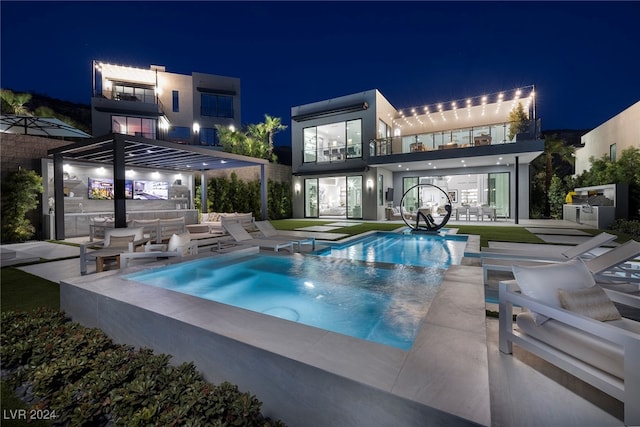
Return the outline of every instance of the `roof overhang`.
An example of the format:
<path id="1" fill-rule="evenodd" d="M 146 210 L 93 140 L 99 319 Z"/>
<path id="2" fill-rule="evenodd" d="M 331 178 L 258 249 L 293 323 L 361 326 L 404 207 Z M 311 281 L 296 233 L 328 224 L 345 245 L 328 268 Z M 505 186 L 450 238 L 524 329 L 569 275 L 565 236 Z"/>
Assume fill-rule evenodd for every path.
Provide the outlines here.
<path id="1" fill-rule="evenodd" d="M 438 150 L 416 153 L 406 153 L 393 155 L 370 157 L 368 162 L 370 166 L 384 167 L 392 171 L 413 170 L 446 169 L 481 167 L 490 167 L 498 165 L 512 165 L 517 161 L 519 165 L 528 164 L 544 152 L 544 140 L 535 140 L 520 143 L 500 144 L 479 147 Z"/>
<path id="2" fill-rule="evenodd" d="M 269 164 L 268 160 L 229 153 L 206 147 L 187 145 L 182 145 L 170 142 L 118 134 L 111 134 L 71 144 L 47 151 L 49 156 L 60 154 L 66 159 L 93 163 L 114 164 L 114 148 L 119 141 L 124 144 L 124 162 L 126 166 L 135 167 L 187 171 L 195 171 L 237 168 Z"/>

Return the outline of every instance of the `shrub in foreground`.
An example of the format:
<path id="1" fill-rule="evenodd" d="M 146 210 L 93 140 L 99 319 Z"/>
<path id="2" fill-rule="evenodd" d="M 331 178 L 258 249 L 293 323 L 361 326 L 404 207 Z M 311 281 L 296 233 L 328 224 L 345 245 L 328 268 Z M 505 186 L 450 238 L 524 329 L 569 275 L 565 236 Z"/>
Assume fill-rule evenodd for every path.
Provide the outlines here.
<path id="1" fill-rule="evenodd" d="M 109 425 L 146 426 L 284 426 L 281 422 L 267 419 L 260 413 L 261 403 L 255 396 L 239 391 L 236 386 L 226 382 L 218 385 L 213 385 L 205 381 L 191 362 L 172 367 L 169 355 L 156 355 L 149 349 L 136 350 L 129 346 L 115 344 L 100 330 L 87 328 L 70 321 L 60 312 L 44 308 L 31 312 L 2 312 L 1 349 L 2 370 L 14 390 L 32 409 L 50 415 L 54 425 L 87 425 L 98 426 Z"/>

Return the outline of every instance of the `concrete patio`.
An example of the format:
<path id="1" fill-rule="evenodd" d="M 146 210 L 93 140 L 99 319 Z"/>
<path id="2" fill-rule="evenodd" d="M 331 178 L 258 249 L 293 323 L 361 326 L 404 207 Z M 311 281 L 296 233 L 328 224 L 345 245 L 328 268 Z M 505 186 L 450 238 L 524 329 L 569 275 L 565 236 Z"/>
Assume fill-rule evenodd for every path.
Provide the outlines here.
<path id="1" fill-rule="evenodd" d="M 621 403 L 542 360 L 516 347 L 513 355 L 506 355 L 498 352 L 498 319 L 483 316 L 487 367 L 488 389 L 480 383 L 475 393 L 488 393 L 490 412 L 488 416 L 464 416 L 466 401 L 450 393 L 443 394 L 442 410 L 449 408 L 450 412 L 463 416 L 457 420 L 464 423 L 462 419 L 472 420 L 480 425 L 503 426 L 621 426 L 623 408 Z M 55 282 L 79 276 L 79 259 L 69 259 L 19 267 L 20 269 Z M 19 245 L 2 245 L 6 248 L 45 259 L 54 259 L 79 253 L 78 248 L 46 242 L 35 242 Z M 474 283 L 482 275 L 482 269 L 468 261 L 464 267 L 452 270 L 458 282 Z M 553 228 L 568 227 L 579 229 L 574 223 L 564 224 L 528 221 L 520 226 Z M 455 378 L 456 375 L 469 375 L 453 372 L 448 380 L 463 383 L 469 378 Z M 443 425 L 461 425 L 454 422 L 455 417 L 447 421 L 442 417 Z M 444 330 L 440 338 L 434 337 L 430 339 L 445 339 L 448 331 Z M 582 233 L 566 232 L 571 238 Z M 489 225 L 502 225 L 499 221 L 484 224 Z M 111 275 L 116 272 L 107 272 L 99 275 Z M 349 369 L 342 374 L 349 377 Z M 368 375 L 376 376 L 373 370 Z M 515 225 L 504 221 L 505 225 Z M 91 275 L 92 280 L 99 277 Z M 413 352 L 417 357 L 420 352 Z M 369 381 L 377 381 L 373 377 Z"/>

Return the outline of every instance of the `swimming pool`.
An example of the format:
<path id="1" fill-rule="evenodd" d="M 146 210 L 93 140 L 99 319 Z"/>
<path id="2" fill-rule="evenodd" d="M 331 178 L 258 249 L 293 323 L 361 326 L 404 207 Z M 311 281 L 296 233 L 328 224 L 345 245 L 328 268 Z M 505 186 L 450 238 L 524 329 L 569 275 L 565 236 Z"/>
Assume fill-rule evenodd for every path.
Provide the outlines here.
<path id="1" fill-rule="evenodd" d="M 361 237 L 346 243 L 333 245 L 315 252 L 316 255 L 330 257 L 381 263 L 386 263 L 427 267 L 447 268 L 452 264 L 459 264 L 464 254 L 466 246 L 467 237 L 453 234 L 441 235 L 417 234 L 404 234 L 389 232 L 376 232 L 367 236 Z"/>
<path id="2" fill-rule="evenodd" d="M 257 254 L 240 256 L 214 257 L 126 275 L 126 279 L 180 292 L 359 338 L 407 350 L 411 346 L 429 306 L 441 283 L 444 271 L 439 267 L 421 268 L 400 265 L 382 268 L 355 261 L 304 256 L 281 256 Z"/>
<path id="3" fill-rule="evenodd" d="M 421 426 L 427 424 L 459 425 L 464 420 L 471 420 L 476 425 L 491 425 L 488 393 L 488 369 L 482 275 L 478 275 L 475 267 L 453 265 L 447 270 L 410 349 L 405 350 L 275 317 L 123 278 L 136 271 L 150 271 L 158 268 L 158 264 L 146 264 L 112 272 L 62 279 L 60 285 L 60 306 L 71 319 L 89 327 L 98 327 L 118 342 L 173 355 L 172 363 L 195 363 L 207 380 L 216 383 L 229 381 L 251 391 L 263 402 L 263 409 L 291 425 L 306 425 L 311 418 L 318 427 L 345 424 L 345 420 L 356 420 L 352 425 L 392 425 Z M 258 248 L 239 249 L 247 255 L 259 256 Z M 175 258 L 160 262 L 165 265 L 183 263 L 184 259 Z M 213 255 L 203 252 L 195 256 L 204 259 Z M 363 262 L 335 260 L 340 263 L 369 264 Z M 315 257 L 330 265 L 330 258 Z M 414 267 L 403 267 L 409 270 L 420 270 Z"/>

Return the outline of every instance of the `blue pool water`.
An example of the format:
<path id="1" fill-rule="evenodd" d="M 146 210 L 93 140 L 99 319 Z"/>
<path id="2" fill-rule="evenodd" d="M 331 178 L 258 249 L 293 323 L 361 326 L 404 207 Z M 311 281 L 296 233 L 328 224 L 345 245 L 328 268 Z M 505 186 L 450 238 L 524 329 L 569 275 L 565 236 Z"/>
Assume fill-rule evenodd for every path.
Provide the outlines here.
<path id="1" fill-rule="evenodd" d="M 404 263 L 374 264 L 355 259 L 343 259 L 320 256 L 275 256 L 262 254 L 234 255 L 207 258 L 127 275 L 127 279 L 180 292 L 367 340 L 404 349 L 410 349 L 429 306 L 439 287 L 447 267 L 452 263 L 459 263 L 459 259 L 443 238 L 438 245 L 427 245 L 412 253 L 433 257 L 436 261 L 418 268 Z M 385 238 L 386 244 L 380 243 L 379 250 L 388 252 L 390 243 Z M 405 247 L 407 241 L 400 235 L 396 235 Z M 442 253 L 438 254 L 435 246 L 440 246 Z"/>
<path id="2" fill-rule="evenodd" d="M 459 264 L 464 254 L 467 238 L 466 236 L 450 235 L 404 234 L 387 232 L 378 232 L 348 243 L 336 245 L 316 251 L 316 255 L 372 262 L 379 262 L 428 267 L 437 267 L 446 268 L 452 264 Z"/>

